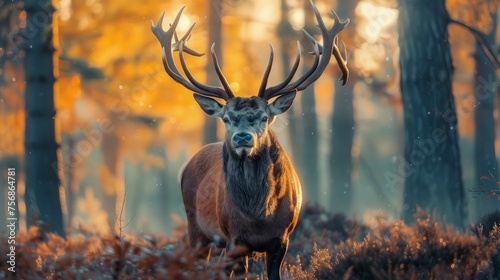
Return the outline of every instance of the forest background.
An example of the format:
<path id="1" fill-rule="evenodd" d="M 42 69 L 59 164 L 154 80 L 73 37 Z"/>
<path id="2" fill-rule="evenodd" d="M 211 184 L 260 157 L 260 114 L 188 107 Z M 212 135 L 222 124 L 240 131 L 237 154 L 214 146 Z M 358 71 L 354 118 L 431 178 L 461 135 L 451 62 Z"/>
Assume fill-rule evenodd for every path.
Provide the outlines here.
<path id="1" fill-rule="evenodd" d="M 54 91 L 56 140 L 59 144 L 58 162 L 50 167 L 61 179 L 58 189 L 64 227 L 74 229 L 82 227 L 106 233 L 120 222 L 128 233 L 160 232 L 170 235 L 184 216 L 178 174 L 185 162 L 204 144 L 224 137 L 221 122 L 206 118 L 187 90 L 169 79 L 162 68 L 160 47 L 150 29 L 150 21 L 156 22 L 162 11 L 166 10 L 165 21 L 170 23 L 181 6 L 187 6 L 178 28 L 181 35 L 196 21 L 189 47 L 209 54 L 209 47 L 214 41 L 226 75 L 236 95 L 251 96 L 257 92 L 268 58 L 268 43 L 272 41 L 277 53 L 270 83 L 275 84 L 282 80 L 296 51 L 295 39 L 301 41 L 305 53 L 313 48 L 301 35 L 300 29 L 316 30 L 308 1 L 293 0 L 161 1 L 138 1 L 62 0 L 52 3 L 56 9 L 51 27 L 53 33 L 55 86 Z M 333 62 L 314 86 L 299 94 L 292 110 L 275 121 L 274 128 L 282 144 L 291 156 L 301 177 L 307 203 L 322 205 L 332 212 L 342 212 L 367 224 L 375 223 L 380 215 L 390 219 L 400 219 L 420 201 L 407 202 L 411 192 L 404 184 L 412 170 L 404 147 L 411 129 L 405 124 L 400 78 L 398 21 L 401 5 L 389 0 L 330 1 L 316 0 L 316 4 L 326 19 L 330 8 L 336 9 L 341 18 L 351 18 L 350 26 L 339 35 L 347 47 L 351 79 L 345 88 L 336 81 L 339 75 Z M 477 76 L 479 66 L 491 64 L 471 31 L 481 34 L 496 56 L 498 36 L 498 1 L 471 0 L 448 0 L 445 5 L 450 17 L 469 27 L 450 24 L 448 38 L 453 64 L 453 89 L 458 125 L 450 128 L 458 132 L 457 143 L 460 155 L 458 159 L 459 193 L 445 185 L 430 185 L 421 206 L 459 227 L 477 221 L 480 216 L 497 208 L 499 201 L 485 197 L 497 191 L 498 171 L 497 156 L 500 143 L 495 137 L 498 131 L 498 76 L 495 69 Z M 0 127 L 0 166 L 3 171 L 12 166 L 18 170 L 19 230 L 25 231 L 29 212 L 24 199 L 31 194 L 26 191 L 25 124 L 29 119 L 25 109 L 26 69 L 25 59 L 30 35 L 26 9 L 28 1 L 0 1 L 0 113 L 3 123 Z M 197 78 L 215 84 L 213 69 L 209 57 L 188 58 L 189 68 Z M 445 201 L 450 200 L 450 191 L 461 196 L 465 210 L 462 223 L 449 218 L 456 210 Z M 425 80 L 429 92 L 425 98 L 432 101 L 442 78 Z M 434 151 L 424 140 L 413 148 L 431 159 Z M 2 185 L 1 205 L 7 205 L 7 188 Z M 0 220 L 6 220 L 8 210 L 1 207 Z M 446 174 L 429 174 L 431 182 Z M 48 199 L 50 204 L 53 197 L 37 196 L 36 200 Z M 418 29 L 422 22 L 414 21 L 412 27 Z M 425 163 L 431 169 L 444 163 L 437 161 L 436 166 Z"/>

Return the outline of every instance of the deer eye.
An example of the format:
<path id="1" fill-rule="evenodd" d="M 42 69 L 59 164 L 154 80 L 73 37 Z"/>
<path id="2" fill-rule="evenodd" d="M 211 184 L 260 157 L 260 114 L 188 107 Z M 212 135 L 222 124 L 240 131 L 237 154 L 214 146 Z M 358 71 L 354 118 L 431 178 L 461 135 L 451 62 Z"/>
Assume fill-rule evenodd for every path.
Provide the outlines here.
<path id="1" fill-rule="evenodd" d="M 262 119 L 262 122 L 267 122 L 268 121 L 268 117 L 266 116 L 265 115 Z"/>
<path id="2" fill-rule="evenodd" d="M 224 124 L 225 123 L 229 123 L 230 122 L 229 118 L 225 117 L 223 119 Z"/>

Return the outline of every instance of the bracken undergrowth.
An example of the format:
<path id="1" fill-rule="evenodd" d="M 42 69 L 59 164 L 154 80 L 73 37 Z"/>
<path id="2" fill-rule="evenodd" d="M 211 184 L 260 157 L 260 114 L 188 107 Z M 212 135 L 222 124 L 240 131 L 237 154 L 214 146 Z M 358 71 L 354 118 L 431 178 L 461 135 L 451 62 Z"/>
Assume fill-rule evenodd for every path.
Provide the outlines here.
<path id="1" fill-rule="evenodd" d="M 305 206 L 295 231 L 292 235 L 282 274 L 284 279 L 463 279 L 500 279 L 500 229 L 497 225 L 500 213 L 493 213 L 464 233 L 450 228 L 444 228 L 421 210 L 415 216 L 415 223 L 407 226 L 401 221 L 381 220 L 376 228 L 369 228 L 340 214 L 331 214 L 317 206 Z M 16 261 L 15 273 L 8 271 L 8 255 L 10 246 L 5 238 L 0 239 L 0 279 L 195 279 L 243 279 L 243 276 L 228 276 L 226 271 L 233 263 L 224 250 L 216 247 L 206 249 L 189 247 L 185 234 L 171 237 L 147 235 L 135 236 L 123 234 L 100 235 L 82 229 L 65 239 L 47 232 L 44 226 L 30 227 L 29 232 L 17 235 L 15 247 Z M 250 263 L 248 279 L 265 279 L 265 263 L 261 256 L 254 256 Z"/>

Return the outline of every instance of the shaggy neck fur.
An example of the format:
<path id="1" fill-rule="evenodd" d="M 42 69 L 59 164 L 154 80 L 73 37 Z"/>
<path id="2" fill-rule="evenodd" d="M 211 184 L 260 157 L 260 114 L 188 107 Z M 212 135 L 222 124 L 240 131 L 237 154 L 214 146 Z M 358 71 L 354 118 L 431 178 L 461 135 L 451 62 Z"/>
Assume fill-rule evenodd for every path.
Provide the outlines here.
<path id="1" fill-rule="evenodd" d="M 223 156 L 224 175 L 229 196 L 237 208 L 249 217 L 258 218 L 264 218 L 274 211 L 277 203 L 275 193 L 279 188 L 279 179 L 283 166 L 283 152 L 273 131 L 269 130 L 268 135 L 255 153 L 250 156 L 239 156 L 230 148 L 228 143 L 224 141 Z"/>

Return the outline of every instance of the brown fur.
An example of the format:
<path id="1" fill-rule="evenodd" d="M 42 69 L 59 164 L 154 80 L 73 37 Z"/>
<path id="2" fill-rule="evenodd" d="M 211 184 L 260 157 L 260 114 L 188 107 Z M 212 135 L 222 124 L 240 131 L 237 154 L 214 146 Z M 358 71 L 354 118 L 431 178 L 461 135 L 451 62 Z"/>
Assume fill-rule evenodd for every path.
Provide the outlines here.
<path id="1" fill-rule="evenodd" d="M 206 145 L 190 160 L 182 174 L 181 182 L 183 198 L 187 213 L 189 237 L 192 247 L 199 243 L 205 246 L 219 237 L 222 244 L 226 244 L 231 249 L 238 245 L 245 246 L 251 252 L 267 252 L 268 279 L 280 279 L 280 267 L 288 245 L 288 239 L 295 227 L 298 219 L 302 201 L 302 196 L 300 182 L 289 158 L 279 144 L 273 132 L 269 130 L 264 143 L 254 155 L 243 157 L 239 157 L 229 148 L 229 144 L 220 142 Z"/>

